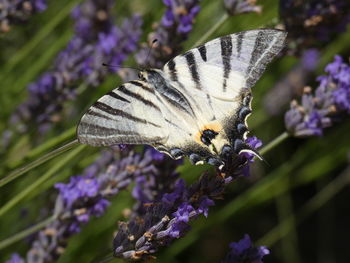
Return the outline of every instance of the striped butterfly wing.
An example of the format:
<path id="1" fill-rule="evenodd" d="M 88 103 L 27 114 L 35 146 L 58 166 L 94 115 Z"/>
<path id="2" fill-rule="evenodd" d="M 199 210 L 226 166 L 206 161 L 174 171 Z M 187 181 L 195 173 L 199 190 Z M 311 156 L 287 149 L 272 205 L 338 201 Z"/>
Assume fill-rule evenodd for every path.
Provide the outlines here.
<path id="1" fill-rule="evenodd" d="M 100 98 L 97 102 L 93 104 L 83 116 L 78 126 L 77 133 L 79 142 L 95 146 L 103 146 L 119 144 L 146 144 L 155 145 L 166 141 L 169 135 L 168 126 L 162 116 L 161 110 L 162 104 L 158 101 L 155 93 L 155 89 L 149 87 L 149 83 L 141 81 L 131 81 L 117 88 Z"/>
<path id="2" fill-rule="evenodd" d="M 283 48 L 286 32 L 278 30 L 268 29 L 258 29 L 225 36 L 215 39 L 174 58 L 165 65 L 163 70 L 169 79 L 174 81 L 174 85 L 179 86 L 182 92 L 186 94 L 190 97 L 195 97 L 196 102 L 201 105 L 201 110 L 208 120 L 213 119 L 221 119 L 227 117 L 227 113 L 228 107 L 234 108 L 241 99 L 242 92 L 247 93 L 260 77 L 264 71 L 267 65 L 279 52 Z"/>

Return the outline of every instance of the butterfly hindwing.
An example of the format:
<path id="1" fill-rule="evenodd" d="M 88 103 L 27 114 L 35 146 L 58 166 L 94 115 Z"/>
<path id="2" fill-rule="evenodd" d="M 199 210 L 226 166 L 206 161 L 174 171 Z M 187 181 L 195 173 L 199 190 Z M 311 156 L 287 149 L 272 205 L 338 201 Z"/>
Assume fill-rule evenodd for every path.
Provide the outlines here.
<path id="1" fill-rule="evenodd" d="M 219 134 L 212 140 L 217 152 L 222 152 L 224 146 L 229 145 L 236 154 L 243 150 L 251 150 L 244 143 L 248 129 L 245 121 L 251 111 L 251 88 L 261 76 L 267 65 L 279 52 L 283 48 L 286 32 L 272 29 L 258 29 L 225 36 L 215 39 L 174 58 L 167 63 L 163 69 L 166 78 L 171 79 L 171 85 L 177 87 L 191 103 L 196 114 L 196 118 L 201 130 L 210 129 Z"/>

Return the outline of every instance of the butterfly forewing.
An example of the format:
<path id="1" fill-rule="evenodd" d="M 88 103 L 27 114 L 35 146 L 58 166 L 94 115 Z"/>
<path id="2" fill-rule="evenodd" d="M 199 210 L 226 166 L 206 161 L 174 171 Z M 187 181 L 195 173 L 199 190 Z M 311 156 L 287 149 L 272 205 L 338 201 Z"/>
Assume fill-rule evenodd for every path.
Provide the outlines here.
<path id="1" fill-rule="evenodd" d="M 115 89 L 99 99 L 96 103 L 91 106 L 82 118 L 79 124 L 77 132 L 78 138 L 80 142 L 96 146 L 120 144 L 124 143 L 129 144 L 148 144 L 161 143 L 166 140 L 169 134 L 167 125 L 162 115 L 161 110 L 162 106 L 157 99 L 154 89 L 148 86 L 148 83 L 140 81 L 131 81 Z"/>
<path id="2" fill-rule="evenodd" d="M 172 59 L 164 67 L 164 72 L 168 75 L 170 79 L 186 85 L 186 91 L 198 94 L 197 90 L 201 90 L 206 93 L 223 100 L 234 100 L 240 92 L 241 88 L 251 88 L 260 77 L 267 65 L 278 53 L 283 48 L 286 32 L 277 30 L 267 29 L 258 29 L 225 36 L 215 39 L 204 44 Z"/>

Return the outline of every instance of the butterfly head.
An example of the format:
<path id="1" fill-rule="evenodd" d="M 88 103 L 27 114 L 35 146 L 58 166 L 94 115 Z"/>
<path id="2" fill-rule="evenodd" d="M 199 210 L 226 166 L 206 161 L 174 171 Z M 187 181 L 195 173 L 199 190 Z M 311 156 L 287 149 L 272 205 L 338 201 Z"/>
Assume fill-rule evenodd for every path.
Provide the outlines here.
<path id="1" fill-rule="evenodd" d="M 140 70 L 138 74 L 138 78 L 142 81 L 147 81 L 147 71 L 145 70 Z"/>

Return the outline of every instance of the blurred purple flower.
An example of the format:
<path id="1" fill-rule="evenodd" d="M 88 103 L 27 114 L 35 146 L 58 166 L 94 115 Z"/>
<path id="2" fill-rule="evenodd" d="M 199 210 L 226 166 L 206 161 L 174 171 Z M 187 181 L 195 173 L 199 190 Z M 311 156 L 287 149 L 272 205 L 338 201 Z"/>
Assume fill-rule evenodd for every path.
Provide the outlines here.
<path id="1" fill-rule="evenodd" d="M 157 38 L 157 42 L 150 49 L 149 45 L 144 44 L 135 57 L 138 64 L 144 67 L 148 67 L 161 68 L 164 64 L 167 61 L 176 55 L 181 51 L 181 43 L 186 40 L 188 35 L 191 30 L 196 16 L 200 10 L 199 4 L 200 0 L 163 0 L 164 5 L 166 5 L 166 10 L 160 22 L 155 27 L 155 31 L 148 35 L 148 40 L 150 44 Z"/>
<path id="2" fill-rule="evenodd" d="M 284 23 L 285 29 L 288 33 L 289 52 L 295 54 L 307 48 L 321 46 L 325 43 L 331 41 L 336 34 L 345 31 L 347 25 L 350 21 L 350 14 L 348 11 L 350 7 L 350 2 L 347 0 L 325 0 L 321 1 L 317 0 L 311 0 L 306 2 L 294 0 L 280 0 L 280 15 L 281 19 Z"/>
<path id="3" fill-rule="evenodd" d="M 43 12 L 47 7 L 47 0 L 0 0 L 0 32 L 8 32 L 10 29 L 12 24 L 16 24 L 25 22 L 32 15 L 39 12 Z"/>
<path id="4" fill-rule="evenodd" d="M 103 62 L 115 65 L 121 65 L 130 53 L 136 50 L 138 40 L 141 34 L 140 27 L 142 23 L 140 17 L 136 16 L 125 20 L 121 27 L 114 26 L 112 22 L 112 17 L 109 13 L 113 5 L 113 1 L 109 0 L 88 0 L 74 9 L 72 16 L 75 21 L 75 33 L 65 50 L 57 56 L 53 70 L 42 75 L 37 82 L 33 83 L 28 86 L 29 98 L 18 107 L 10 120 L 12 132 L 18 132 L 22 133 L 28 131 L 29 127 L 38 129 L 42 133 L 46 132 L 52 123 L 58 122 L 62 119 L 61 114 L 64 104 L 68 100 L 73 100 L 76 96 L 76 90 L 80 82 L 89 86 L 98 86 L 110 71 L 114 72 L 117 70 L 111 68 L 107 70 L 101 66 Z"/>
<path id="5" fill-rule="evenodd" d="M 16 253 L 12 254 L 10 259 L 5 262 L 6 263 L 25 263 L 23 259 Z"/>
<path id="6" fill-rule="evenodd" d="M 302 68 L 307 71 L 314 71 L 316 68 L 319 61 L 319 57 L 320 55 L 318 50 L 314 48 L 312 48 L 304 51 L 302 56 L 301 59 L 302 64 Z"/>
<path id="7" fill-rule="evenodd" d="M 334 61 L 326 66 L 325 70 L 328 75 L 319 76 L 317 79 L 320 84 L 312 95 L 310 87 L 305 87 L 300 106 L 296 101 L 292 101 L 290 110 L 285 113 L 285 122 L 287 130 L 292 136 L 298 137 L 319 136 L 323 134 L 323 129 L 332 125 L 333 123 L 342 112 L 349 114 L 350 112 L 350 78 L 348 77 L 350 72 L 350 66 L 348 63 L 344 63 L 342 58 L 340 56 L 336 56 Z"/>
<path id="8" fill-rule="evenodd" d="M 224 3 L 225 7 L 230 15 L 235 15 L 253 12 L 257 13 L 261 13 L 262 9 L 262 7 L 256 5 L 256 0 L 224 0 Z"/>
<path id="9" fill-rule="evenodd" d="M 254 247 L 250 238 L 249 235 L 246 234 L 243 239 L 242 239 L 237 242 L 230 243 L 230 250 L 228 254 L 226 256 L 222 263 L 263 263 L 262 258 L 267 255 L 271 253 L 270 252 L 266 247 L 262 246 L 258 247 Z"/>

